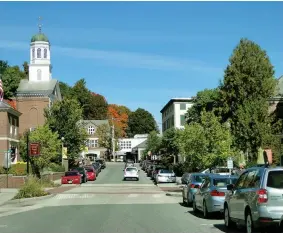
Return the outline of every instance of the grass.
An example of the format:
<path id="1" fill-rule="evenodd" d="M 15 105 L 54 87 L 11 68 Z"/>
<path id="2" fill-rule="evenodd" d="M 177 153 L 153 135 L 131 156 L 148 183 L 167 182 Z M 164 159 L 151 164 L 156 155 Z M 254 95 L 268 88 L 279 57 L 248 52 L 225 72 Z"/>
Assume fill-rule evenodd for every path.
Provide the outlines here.
<path id="1" fill-rule="evenodd" d="M 39 197 L 49 195 L 49 193 L 44 190 L 44 188 L 49 187 L 55 187 L 50 185 L 54 185 L 54 183 L 47 180 L 41 179 L 39 179 L 33 176 L 29 176 L 27 179 L 26 183 L 24 185 L 18 192 L 13 199 L 19 199 L 26 198 Z"/>

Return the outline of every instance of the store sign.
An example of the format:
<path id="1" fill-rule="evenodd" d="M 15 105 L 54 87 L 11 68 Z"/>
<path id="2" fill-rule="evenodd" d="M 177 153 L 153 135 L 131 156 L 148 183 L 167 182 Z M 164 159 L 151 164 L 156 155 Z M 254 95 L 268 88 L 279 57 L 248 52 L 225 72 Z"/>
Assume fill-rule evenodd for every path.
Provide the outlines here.
<path id="1" fill-rule="evenodd" d="M 30 151 L 30 156 L 39 156 L 40 154 L 40 144 L 38 143 L 30 143 L 29 147 Z"/>

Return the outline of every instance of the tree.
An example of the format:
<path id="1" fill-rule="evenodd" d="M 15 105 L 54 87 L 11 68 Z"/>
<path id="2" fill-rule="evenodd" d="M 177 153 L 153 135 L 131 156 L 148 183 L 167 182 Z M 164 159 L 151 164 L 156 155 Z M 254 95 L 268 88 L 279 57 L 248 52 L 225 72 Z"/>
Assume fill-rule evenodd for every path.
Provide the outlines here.
<path id="1" fill-rule="evenodd" d="M 194 122 L 200 122 L 201 113 L 203 110 L 208 111 L 215 111 L 219 105 L 219 90 L 220 89 L 217 88 L 213 89 L 205 89 L 201 91 L 199 91 L 193 101 L 193 103 L 192 107 L 188 109 L 188 111 L 186 115 L 187 121 L 187 123 Z"/>
<path id="2" fill-rule="evenodd" d="M 62 98 L 67 98 L 72 96 L 72 87 L 68 85 L 69 84 L 63 82 L 59 82 L 60 91 L 61 91 Z"/>
<path id="3" fill-rule="evenodd" d="M 40 156 L 30 156 L 30 161 L 33 173 L 34 174 L 39 178 L 41 173 L 42 169 L 48 166 L 50 162 L 54 159 L 60 154 L 61 142 L 58 138 L 59 138 L 59 136 L 57 132 L 53 132 L 49 129 L 48 125 L 42 125 L 44 126 L 39 126 L 36 130 L 31 132 L 29 137 L 29 141 L 32 142 L 36 142 L 40 144 Z M 21 156 L 25 161 L 27 157 L 27 132 L 21 137 L 20 142 L 20 150 Z"/>
<path id="4" fill-rule="evenodd" d="M 193 122 L 186 126 L 184 130 L 180 131 L 180 135 L 178 138 L 178 143 L 179 149 L 182 155 L 186 157 L 192 171 L 197 171 L 203 169 L 210 168 L 219 165 L 223 165 L 226 161 L 228 156 L 233 156 L 231 149 L 232 138 L 229 129 L 225 125 L 220 123 L 220 118 L 216 116 L 213 112 L 205 112 L 205 111 L 201 113 L 201 122 L 199 123 Z"/>
<path id="5" fill-rule="evenodd" d="M 102 124 L 97 127 L 96 134 L 98 138 L 99 147 L 100 146 L 106 148 L 110 150 L 111 150 L 111 144 L 112 146 L 111 137 L 111 130 L 108 124 Z"/>
<path id="6" fill-rule="evenodd" d="M 55 102 L 50 109 L 45 110 L 46 123 L 49 125 L 50 129 L 54 132 L 58 132 L 59 138 L 64 137 L 64 144 L 68 149 L 68 159 L 72 161 L 78 157 L 82 147 L 86 144 L 87 137 L 87 133 L 85 129 L 79 124 L 79 121 L 82 120 L 82 109 L 76 99 L 68 99 L 66 98 L 59 102 Z"/>
<path id="7" fill-rule="evenodd" d="M 159 152 L 160 147 L 161 143 L 161 138 L 156 131 L 152 131 L 148 136 L 147 141 L 145 153 L 146 152 L 152 151 L 151 152 L 153 155 Z"/>
<path id="8" fill-rule="evenodd" d="M 163 135 L 162 137 L 161 146 L 163 152 L 167 155 L 173 155 L 177 156 L 179 154 L 178 139 L 180 132 L 180 130 L 173 128 L 169 128 L 171 129 L 166 130 Z"/>
<path id="9" fill-rule="evenodd" d="M 115 127 L 115 136 L 116 134 L 118 138 L 125 137 L 126 137 L 126 130 L 128 126 L 128 119 L 127 108 L 124 106 L 119 106 L 114 104 L 110 104 L 109 106 L 108 104 L 108 116 L 111 123 L 113 120 L 113 123 Z"/>
<path id="10" fill-rule="evenodd" d="M 276 80 L 274 77 L 274 69 L 265 51 L 262 50 L 258 44 L 246 39 L 241 39 L 239 44 L 234 50 L 232 55 L 229 60 L 230 62 L 225 71 L 224 80 L 220 87 L 220 94 L 222 106 L 222 113 L 224 120 L 230 119 L 231 125 L 231 129 L 235 139 L 236 146 L 243 151 L 250 151 L 255 155 L 259 147 L 263 146 L 264 139 L 265 135 L 270 135 L 270 130 L 268 117 L 269 117 L 267 113 L 268 109 L 265 103 L 275 93 Z M 264 130 L 268 130 L 259 134 L 249 134 L 253 129 L 255 133 Z M 244 126 L 246 128 L 240 128 Z"/>
<path id="11" fill-rule="evenodd" d="M 158 133 L 158 128 L 153 116 L 153 115 L 144 109 L 140 108 L 139 107 L 136 111 L 132 112 L 129 116 L 128 124 L 127 135 L 130 137 L 132 137 L 137 134 L 148 134 L 153 131 L 157 131 Z"/>
<path id="12" fill-rule="evenodd" d="M 15 66 L 11 67 L 7 67 L 2 75 L 1 79 L 2 79 L 4 90 L 4 98 L 7 99 L 11 99 L 15 94 L 21 80 L 25 78 L 25 76 L 24 72 L 22 72 L 18 66 Z"/>
<path id="13" fill-rule="evenodd" d="M 3 75 L 4 72 L 9 66 L 7 61 L 0 60 L 0 75 Z"/>
<path id="14" fill-rule="evenodd" d="M 104 120 L 108 118 L 108 104 L 104 96 L 98 94 L 92 93 L 91 94 L 91 104 L 92 102 L 91 108 L 92 116 L 91 114 L 92 119 L 100 120 Z"/>
<path id="15" fill-rule="evenodd" d="M 23 66 L 24 74 L 25 74 L 25 78 L 28 79 L 29 77 L 29 67 L 28 62 L 25 61 L 22 66 Z"/>

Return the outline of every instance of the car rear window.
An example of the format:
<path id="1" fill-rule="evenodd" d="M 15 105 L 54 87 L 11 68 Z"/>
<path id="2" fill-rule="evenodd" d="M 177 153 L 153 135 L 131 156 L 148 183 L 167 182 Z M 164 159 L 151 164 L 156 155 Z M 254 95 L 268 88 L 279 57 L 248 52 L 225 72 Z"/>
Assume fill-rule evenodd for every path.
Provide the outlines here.
<path id="1" fill-rule="evenodd" d="M 65 176 L 77 176 L 78 175 L 77 172 L 65 172 Z"/>
<path id="2" fill-rule="evenodd" d="M 197 182 L 202 183 L 204 179 L 206 176 L 202 175 L 198 175 L 194 176 L 194 181 Z"/>
<path id="3" fill-rule="evenodd" d="M 126 171 L 137 171 L 137 169 L 135 168 L 126 168 Z"/>
<path id="4" fill-rule="evenodd" d="M 91 168 L 85 168 L 87 172 L 93 172 L 93 169 Z"/>
<path id="5" fill-rule="evenodd" d="M 283 189 L 283 171 L 269 171 L 268 176 L 267 183 L 267 187 L 281 189 Z"/>
<path id="6" fill-rule="evenodd" d="M 171 173 L 173 172 L 169 170 L 165 170 L 163 169 L 159 171 L 161 172 L 159 173 Z"/>
<path id="7" fill-rule="evenodd" d="M 229 184 L 236 184 L 234 183 L 238 180 L 235 178 L 215 178 L 214 180 L 213 178 L 213 182 L 214 186 L 219 187 L 225 187 Z"/>

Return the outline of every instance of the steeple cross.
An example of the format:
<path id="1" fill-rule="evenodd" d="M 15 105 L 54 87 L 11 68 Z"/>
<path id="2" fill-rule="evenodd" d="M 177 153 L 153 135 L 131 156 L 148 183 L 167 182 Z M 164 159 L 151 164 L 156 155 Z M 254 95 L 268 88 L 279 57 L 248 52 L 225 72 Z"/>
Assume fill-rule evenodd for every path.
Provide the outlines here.
<path id="1" fill-rule="evenodd" d="M 43 17 L 39 17 L 38 19 L 38 23 L 39 33 L 41 33 L 42 27 L 42 22 L 41 24 L 42 18 Z"/>

